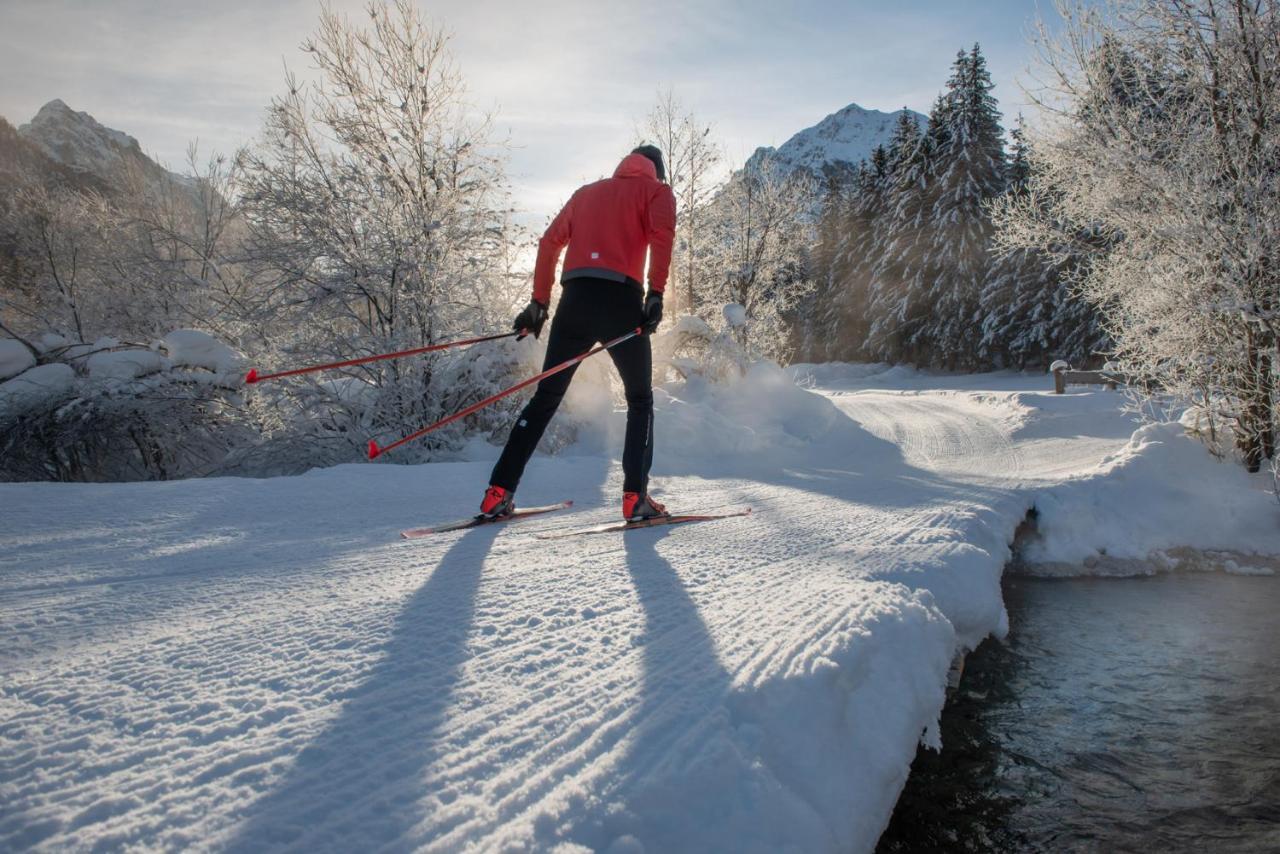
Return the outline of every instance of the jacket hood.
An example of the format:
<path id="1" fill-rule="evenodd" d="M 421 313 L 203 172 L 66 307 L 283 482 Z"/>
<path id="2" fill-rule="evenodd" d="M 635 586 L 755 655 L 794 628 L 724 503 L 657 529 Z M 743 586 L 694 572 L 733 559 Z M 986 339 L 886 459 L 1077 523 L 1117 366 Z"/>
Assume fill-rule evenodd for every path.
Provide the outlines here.
<path id="1" fill-rule="evenodd" d="M 656 170 L 652 162 L 642 154 L 632 153 L 624 157 L 614 172 L 613 178 L 647 177 L 653 180 L 657 180 Z"/>

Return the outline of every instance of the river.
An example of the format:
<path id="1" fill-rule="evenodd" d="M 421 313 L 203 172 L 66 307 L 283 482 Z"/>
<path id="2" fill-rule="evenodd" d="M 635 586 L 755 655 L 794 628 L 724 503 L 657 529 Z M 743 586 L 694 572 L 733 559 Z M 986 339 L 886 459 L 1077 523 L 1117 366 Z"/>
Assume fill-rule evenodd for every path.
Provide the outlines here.
<path id="1" fill-rule="evenodd" d="M 942 715 L 943 752 L 921 750 L 878 852 L 961 851 L 1280 851 L 1280 578 L 1197 573 L 1133 578 L 1040 579 L 1007 574 L 1004 587 L 1011 629 L 1004 642 L 989 639 L 968 657 L 962 682 Z"/>

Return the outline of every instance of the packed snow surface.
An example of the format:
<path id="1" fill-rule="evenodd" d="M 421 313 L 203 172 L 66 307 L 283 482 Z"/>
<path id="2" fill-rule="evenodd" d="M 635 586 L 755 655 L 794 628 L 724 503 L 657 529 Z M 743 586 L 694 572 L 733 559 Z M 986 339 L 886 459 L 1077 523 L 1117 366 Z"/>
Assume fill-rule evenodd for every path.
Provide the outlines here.
<path id="1" fill-rule="evenodd" d="M 1031 502 L 1087 482 L 1107 483 L 1134 432 L 1116 393 L 1090 389 L 1055 398 L 1049 376 L 931 377 L 881 366 L 757 367 L 736 386 L 691 381 L 660 392 L 654 493 L 680 511 L 754 507 L 751 518 L 609 535 L 543 540 L 534 536 L 614 519 L 621 487 L 616 455 L 621 415 L 614 413 L 566 455 L 534 458 L 518 496 L 527 505 L 574 498 L 575 510 L 421 540 L 399 541 L 399 530 L 472 513 L 496 449 L 474 461 L 420 466 L 346 465 L 292 478 L 100 485 L 0 484 L 0 848 L 209 848 L 225 850 L 588 849 L 611 851 L 870 851 L 887 821 L 921 736 L 932 742 L 954 653 L 1006 628 L 998 581 L 1013 533 Z"/>

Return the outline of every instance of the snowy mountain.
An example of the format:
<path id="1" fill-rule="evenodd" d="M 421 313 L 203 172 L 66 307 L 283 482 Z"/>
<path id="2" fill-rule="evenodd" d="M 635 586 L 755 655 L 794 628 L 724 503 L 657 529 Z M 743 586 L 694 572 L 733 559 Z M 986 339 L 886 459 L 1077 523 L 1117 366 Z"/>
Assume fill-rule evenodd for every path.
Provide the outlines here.
<path id="1" fill-rule="evenodd" d="M 820 177 L 835 169 L 855 167 L 859 161 L 870 157 L 876 146 L 888 143 L 899 115 L 904 112 L 913 113 L 923 128 L 927 121 L 927 116 L 906 109 L 889 113 L 862 108 L 855 103 L 827 116 L 814 126 L 799 131 L 778 148 L 758 147 L 745 164 L 747 171 L 758 170 L 767 159 L 789 171 L 805 168 Z"/>
<path id="2" fill-rule="evenodd" d="M 76 172 L 91 176 L 109 185 L 118 185 L 128 169 L 139 169 L 149 184 L 156 185 L 169 180 L 183 186 L 189 186 L 191 180 L 163 168 L 143 152 L 137 139 L 123 132 L 104 126 L 86 112 L 73 110 L 59 98 L 46 103 L 31 121 L 18 127 L 18 135 L 38 148 L 52 160 Z"/>
<path id="3" fill-rule="evenodd" d="M 0 116 L 0 193 L 11 195 L 21 187 L 38 184 L 48 187 L 59 186 L 98 192 L 108 192 L 109 188 L 102 180 L 87 172 L 73 169 L 54 159 L 40 146 L 23 135 L 11 124 Z"/>

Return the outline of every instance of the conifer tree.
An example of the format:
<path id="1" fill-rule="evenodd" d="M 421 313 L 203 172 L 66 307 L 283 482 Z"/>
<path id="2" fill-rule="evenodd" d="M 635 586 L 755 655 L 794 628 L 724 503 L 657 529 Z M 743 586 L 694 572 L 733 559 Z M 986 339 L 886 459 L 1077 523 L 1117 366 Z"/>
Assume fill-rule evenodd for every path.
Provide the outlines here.
<path id="1" fill-rule="evenodd" d="M 1005 252 L 996 259 L 990 279 L 981 296 L 982 336 L 979 353 L 981 363 L 997 367 L 1046 368 L 1058 358 L 1082 366 L 1098 358 L 1097 354 L 1108 347 L 1108 339 L 1100 326 L 1097 311 L 1072 290 L 1081 261 L 1080 254 L 1061 245 L 1054 254 L 1022 246 Z M 1010 133 L 1012 144 L 1009 165 L 1006 204 L 1028 203 L 1030 168 L 1025 134 L 1020 116 L 1017 126 Z M 1088 233 L 1077 236 L 1083 246 L 1091 242 Z"/>
<path id="2" fill-rule="evenodd" d="M 851 198 L 859 182 L 855 179 L 853 187 L 848 186 L 842 174 L 828 175 L 818 225 L 817 240 L 811 253 L 812 275 L 814 289 L 798 307 L 792 325 L 796 354 L 801 360 L 822 361 L 837 359 L 843 335 L 836 305 L 847 271 L 844 267 L 848 255 L 849 225 Z"/>
<path id="3" fill-rule="evenodd" d="M 869 329 L 865 350 L 868 357 L 876 360 L 897 361 L 902 357 L 904 338 L 909 337 L 908 320 L 913 314 L 906 284 L 920 275 L 919 240 L 924 218 L 927 170 L 926 141 L 914 116 L 903 110 L 891 139 L 882 185 L 883 213 L 875 219 L 878 224 L 861 259 L 859 272 L 867 277 Z"/>
<path id="4" fill-rule="evenodd" d="M 988 251 L 993 231 L 987 206 L 1006 188 L 1006 164 L 1002 131 L 992 81 L 978 44 L 967 53 L 958 54 L 950 80 L 930 120 L 927 199 L 930 203 L 921 248 L 924 260 L 919 274 L 907 283 L 907 300 L 920 319 L 905 342 L 912 361 L 926 361 L 949 368 L 976 368 L 979 341 L 978 310 L 980 293 L 991 276 L 992 258 Z"/>

